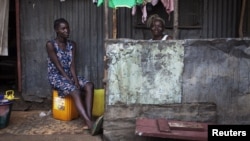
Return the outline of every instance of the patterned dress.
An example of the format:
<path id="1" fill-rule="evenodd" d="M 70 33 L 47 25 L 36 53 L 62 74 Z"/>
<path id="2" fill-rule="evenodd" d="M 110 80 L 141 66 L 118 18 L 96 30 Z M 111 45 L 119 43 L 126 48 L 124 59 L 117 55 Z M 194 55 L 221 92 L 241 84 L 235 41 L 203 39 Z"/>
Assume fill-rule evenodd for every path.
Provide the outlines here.
<path id="1" fill-rule="evenodd" d="M 49 83 L 51 86 L 53 88 L 59 91 L 59 96 L 63 97 L 67 95 L 71 92 L 78 88 L 76 88 L 76 86 L 69 81 L 63 76 L 60 73 L 57 69 L 55 65 L 50 59 L 48 56 L 47 60 L 48 64 L 48 77 Z M 72 62 L 72 52 L 73 46 L 70 40 L 67 41 L 66 49 L 64 50 L 63 50 L 60 48 L 59 47 L 55 40 L 50 41 L 53 45 L 55 49 L 57 57 L 67 75 L 73 80 L 73 77 L 70 71 L 70 66 Z M 78 76 L 77 75 L 80 86 L 80 88 L 83 88 L 84 86 L 88 81 L 84 77 Z"/>

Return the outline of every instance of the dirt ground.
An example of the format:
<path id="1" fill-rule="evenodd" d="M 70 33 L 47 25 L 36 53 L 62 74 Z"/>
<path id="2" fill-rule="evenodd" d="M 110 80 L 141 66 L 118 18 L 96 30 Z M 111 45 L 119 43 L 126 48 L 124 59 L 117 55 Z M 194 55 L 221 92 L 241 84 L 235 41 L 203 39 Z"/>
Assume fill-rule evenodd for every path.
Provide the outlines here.
<path id="1" fill-rule="evenodd" d="M 83 119 L 79 117 L 70 121 L 63 121 L 53 118 L 51 110 L 52 105 L 51 101 L 47 101 L 40 103 L 23 101 L 20 97 L 20 99 L 13 101 L 10 118 L 6 127 L 0 129 L 0 141 L 7 141 L 5 140 L 14 141 L 60 141 L 102 141 L 102 135 L 101 133 L 97 135 L 93 136 L 91 135 L 89 130 L 83 130 L 84 123 Z M 17 96 L 18 98 L 18 93 Z"/>
<path id="2" fill-rule="evenodd" d="M 53 117 L 50 111 L 42 110 L 17 111 L 13 110 L 11 113 L 8 124 L 5 128 L 0 129 L 0 141 L 4 141 L 8 140 L 13 141 L 28 141 L 26 140 L 33 141 L 70 141 L 102 141 L 102 134 L 101 134 L 94 136 L 91 135 L 89 130 L 85 130 L 82 128 L 84 125 L 83 119 L 80 118 L 74 119 L 70 121 L 63 121 L 55 119 Z M 41 116 L 42 114 L 40 113 L 45 113 L 46 115 Z"/>

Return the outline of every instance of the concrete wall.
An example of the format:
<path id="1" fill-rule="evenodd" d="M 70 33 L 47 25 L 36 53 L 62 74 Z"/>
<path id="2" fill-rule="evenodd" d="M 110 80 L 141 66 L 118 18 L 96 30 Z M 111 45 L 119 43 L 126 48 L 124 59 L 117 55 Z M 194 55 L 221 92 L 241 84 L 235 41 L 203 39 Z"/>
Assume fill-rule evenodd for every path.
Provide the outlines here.
<path id="1" fill-rule="evenodd" d="M 250 78 L 249 80 L 250 72 L 250 60 L 249 62 L 250 55 L 249 40 L 231 39 L 218 39 L 214 40 L 187 40 L 184 46 L 185 50 L 185 56 L 184 62 L 185 66 L 183 72 L 183 87 L 182 102 L 212 102 L 216 103 L 217 107 L 218 115 L 218 122 L 224 124 L 245 124 L 250 122 L 250 110 L 249 112 L 250 104 L 248 101 L 250 97 L 249 92 L 250 94 Z"/>
<path id="2" fill-rule="evenodd" d="M 107 87 L 109 93 L 109 97 L 106 102 L 110 105 L 114 105 L 119 102 L 127 104 L 154 104 L 177 103 L 181 103 L 181 77 L 183 66 L 184 49 L 181 45 L 181 42 L 170 42 L 163 44 L 158 44 L 158 42 L 150 42 L 136 41 L 124 40 L 121 42 L 114 42 L 108 46 L 107 51 L 107 55 L 109 59 L 108 74 L 108 81 L 109 87 Z M 164 46 L 168 46 L 167 48 Z"/>
<path id="3" fill-rule="evenodd" d="M 215 122 L 219 124 L 244 124 L 249 123 L 250 111 L 248 110 L 250 107 L 249 101 L 250 97 L 249 92 L 250 77 L 249 73 L 250 43 L 248 39 L 243 40 L 237 39 L 221 39 L 199 40 L 184 40 L 158 41 L 120 39 L 116 40 L 106 40 L 107 49 L 106 54 L 108 58 L 106 97 L 106 109 L 104 119 L 104 136 L 105 140 L 145 140 L 145 138 L 134 136 L 135 128 L 135 121 L 137 117 L 162 118 L 187 121 L 206 122 Z"/>

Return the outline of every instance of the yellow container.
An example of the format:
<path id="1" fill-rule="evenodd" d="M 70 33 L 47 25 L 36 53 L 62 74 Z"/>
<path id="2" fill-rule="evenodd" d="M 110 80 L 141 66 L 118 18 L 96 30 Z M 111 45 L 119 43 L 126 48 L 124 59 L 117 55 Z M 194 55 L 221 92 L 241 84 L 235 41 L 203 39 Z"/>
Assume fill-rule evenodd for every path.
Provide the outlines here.
<path id="1" fill-rule="evenodd" d="M 59 97 L 58 95 L 58 91 L 56 90 L 52 90 L 53 96 L 53 101 L 52 112 L 53 118 L 60 120 L 67 121 L 69 121 L 79 117 L 79 115 L 74 103 L 73 98 L 69 95 L 63 98 Z"/>
<path id="2" fill-rule="evenodd" d="M 104 89 L 95 89 L 94 92 L 93 106 L 92 113 L 93 116 L 100 116 L 104 114 L 104 108 L 105 104 L 104 106 L 105 97 L 105 93 Z"/>

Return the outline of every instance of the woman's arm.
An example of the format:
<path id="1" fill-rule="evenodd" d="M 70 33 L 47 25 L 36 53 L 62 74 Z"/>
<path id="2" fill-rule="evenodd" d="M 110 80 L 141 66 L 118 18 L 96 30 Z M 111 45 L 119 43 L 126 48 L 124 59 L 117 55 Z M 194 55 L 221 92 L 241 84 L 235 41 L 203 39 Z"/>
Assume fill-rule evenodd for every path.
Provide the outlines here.
<path id="1" fill-rule="evenodd" d="M 67 79 L 71 81 L 71 80 L 67 75 L 63 69 L 56 55 L 55 49 L 52 43 L 50 42 L 52 41 L 48 41 L 46 44 L 46 48 L 47 50 L 48 56 L 50 59 L 55 65 L 58 70 L 62 76 L 63 76 Z"/>

